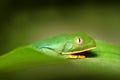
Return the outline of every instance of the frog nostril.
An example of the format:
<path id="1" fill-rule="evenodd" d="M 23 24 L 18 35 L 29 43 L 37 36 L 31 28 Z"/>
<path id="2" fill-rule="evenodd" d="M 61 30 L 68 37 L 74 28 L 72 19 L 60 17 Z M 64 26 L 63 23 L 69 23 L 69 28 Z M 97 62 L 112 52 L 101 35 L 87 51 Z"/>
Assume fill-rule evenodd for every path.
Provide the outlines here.
<path id="1" fill-rule="evenodd" d="M 95 44 L 95 42 L 96 41 L 92 40 L 88 43 L 93 44 Z"/>
<path id="2" fill-rule="evenodd" d="M 95 47 L 96 47 L 96 43 L 93 39 L 91 42 L 91 44 Z"/>

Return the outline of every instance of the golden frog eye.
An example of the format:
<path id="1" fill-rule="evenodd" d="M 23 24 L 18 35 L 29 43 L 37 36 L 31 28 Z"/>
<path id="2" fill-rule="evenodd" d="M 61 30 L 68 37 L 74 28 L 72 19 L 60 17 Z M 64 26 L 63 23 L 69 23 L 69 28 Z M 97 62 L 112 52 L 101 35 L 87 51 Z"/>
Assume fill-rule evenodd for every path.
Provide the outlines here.
<path id="1" fill-rule="evenodd" d="M 76 41 L 76 42 L 78 45 L 82 44 L 83 40 L 81 38 L 77 38 Z"/>

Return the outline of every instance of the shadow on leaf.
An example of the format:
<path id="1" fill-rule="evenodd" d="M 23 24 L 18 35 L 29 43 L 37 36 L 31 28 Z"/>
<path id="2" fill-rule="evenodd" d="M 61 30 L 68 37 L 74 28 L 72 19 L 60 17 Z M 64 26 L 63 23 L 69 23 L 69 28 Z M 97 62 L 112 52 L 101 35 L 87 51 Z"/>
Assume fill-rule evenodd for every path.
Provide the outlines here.
<path id="1" fill-rule="evenodd" d="M 85 52 L 73 54 L 74 55 L 83 55 L 87 57 L 87 58 L 91 58 L 99 56 L 97 54 L 91 51 L 85 51 Z"/>

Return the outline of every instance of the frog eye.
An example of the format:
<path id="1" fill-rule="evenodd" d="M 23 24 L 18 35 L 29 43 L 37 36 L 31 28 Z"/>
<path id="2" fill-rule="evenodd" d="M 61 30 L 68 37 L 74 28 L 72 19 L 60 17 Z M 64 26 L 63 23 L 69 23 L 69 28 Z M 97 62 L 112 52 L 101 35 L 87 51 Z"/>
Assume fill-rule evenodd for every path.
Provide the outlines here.
<path id="1" fill-rule="evenodd" d="M 81 38 L 77 38 L 76 41 L 76 42 L 78 45 L 82 44 L 83 40 Z"/>

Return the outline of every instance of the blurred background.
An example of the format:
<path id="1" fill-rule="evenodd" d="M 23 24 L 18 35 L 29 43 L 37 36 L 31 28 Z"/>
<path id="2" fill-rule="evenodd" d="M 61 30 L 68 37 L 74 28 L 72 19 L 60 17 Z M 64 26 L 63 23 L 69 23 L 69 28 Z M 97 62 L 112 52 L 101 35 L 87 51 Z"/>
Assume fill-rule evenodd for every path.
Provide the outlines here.
<path id="1" fill-rule="evenodd" d="M 48 37 L 53 36 L 64 33 L 69 33 L 84 32 L 88 34 L 94 38 L 97 39 L 113 43 L 113 44 L 120 45 L 120 36 L 119 38 L 120 32 L 120 5 L 118 1 L 114 0 L 113 1 L 109 0 L 38 0 L 0 0 L 0 45 L 1 43 L 0 50 L 0 54 L 3 54 L 17 47 L 29 44 L 39 40 L 44 39 Z"/>

